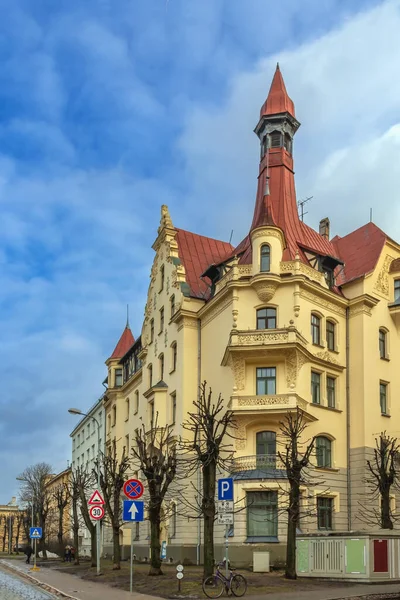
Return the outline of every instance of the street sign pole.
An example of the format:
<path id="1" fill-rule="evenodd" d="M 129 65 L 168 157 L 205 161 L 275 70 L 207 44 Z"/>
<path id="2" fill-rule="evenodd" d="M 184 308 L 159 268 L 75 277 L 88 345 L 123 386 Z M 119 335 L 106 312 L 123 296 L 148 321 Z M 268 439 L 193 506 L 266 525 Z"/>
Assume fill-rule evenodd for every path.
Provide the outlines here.
<path id="1" fill-rule="evenodd" d="M 229 525 L 226 525 L 225 547 L 225 555 L 226 561 L 225 570 L 226 572 L 225 574 L 227 581 L 229 578 L 228 570 L 229 572 L 228 565 L 229 561 L 228 556 L 228 541 Z"/>
<path id="2" fill-rule="evenodd" d="M 133 528 L 131 528 L 131 547 L 130 566 L 130 591 L 131 595 L 133 591 L 133 559 L 134 539 L 134 535 Z"/>
<path id="3" fill-rule="evenodd" d="M 35 537 L 34 542 L 34 563 L 33 570 L 36 571 L 37 569 L 37 559 L 36 557 L 37 541 Z"/>

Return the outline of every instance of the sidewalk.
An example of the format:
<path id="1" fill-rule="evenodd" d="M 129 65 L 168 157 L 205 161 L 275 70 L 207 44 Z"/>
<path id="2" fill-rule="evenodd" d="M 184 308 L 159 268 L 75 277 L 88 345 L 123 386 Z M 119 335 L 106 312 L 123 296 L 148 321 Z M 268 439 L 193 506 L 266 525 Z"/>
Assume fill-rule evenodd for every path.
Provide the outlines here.
<path id="1" fill-rule="evenodd" d="M 29 566 L 23 561 L 1 559 L 0 563 L 20 573 L 28 576 L 61 592 L 68 598 L 75 600 L 160 600 L 159 597 L 141 594 L 136 592 L 132 593 L 122 591 L 104 584 L 83 580 L 76 576 L 64 573 L 51 569 L 45 569 L 32 573 Z M 321 581 L 321 588 L 316 590 L 301 591 L 286 593 L 274 593 L 265 595 L 245 595 L 248 600 L 340 600 L 348 598 L 371 597 L 387 594 L 393 594 L 392 598 L 400 598 L 400 583 L 374 584 L 354 584 L 350 586 L 324 589 L 324 585 Z"/>
<path id="2" fill-rule="evenodd" d="M 65 597 L 75 600 L 161 600 L 157 597 L 142 594 L 135 592 L 131 594 L 128 592 L 99 583 L 89 581 L 85 581 L 76 576 L 58 572 L 52 569 L 44 569 L 34 572 L 30 571 L 31 566 L 25 564 L 24 560 L 7 560 L 1 559 L 0 563 L 21 574 L 26 575 L 35 580 L 50 586 L 54 590 L 62 593 Z"/>

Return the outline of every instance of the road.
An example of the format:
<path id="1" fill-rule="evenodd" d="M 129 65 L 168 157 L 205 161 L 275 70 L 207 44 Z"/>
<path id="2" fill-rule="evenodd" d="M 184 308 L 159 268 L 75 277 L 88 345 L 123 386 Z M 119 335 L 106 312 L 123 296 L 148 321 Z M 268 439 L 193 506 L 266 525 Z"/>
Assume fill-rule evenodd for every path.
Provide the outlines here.
<path id="1" fill-rule="evenodd" d="M 9 571 L 3 570 L 0 566 L 0 596 L 1 600 L 49 600 L 54 599 L 56 597 L 40 590 L 36 587 L 31 585 Z"/>

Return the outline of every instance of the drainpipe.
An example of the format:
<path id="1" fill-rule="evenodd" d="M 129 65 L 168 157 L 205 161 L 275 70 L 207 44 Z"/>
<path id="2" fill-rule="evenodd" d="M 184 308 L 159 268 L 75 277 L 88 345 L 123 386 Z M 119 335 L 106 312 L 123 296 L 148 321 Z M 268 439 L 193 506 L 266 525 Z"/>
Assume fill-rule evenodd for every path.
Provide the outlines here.
<path id="1" fill-rule="evenodd" d="M 352 520 L 351 499 L 351 493 L 352 489 L 351 484 L 350 461 L 350 396 L 350 384 L 349 361 L 349 306 L 346 309 L 346 417 L 347 425 L 346 423 L 347 431 L 346 437 L 347 447 L 347 495 L 348 499 L 347 503 L 348 509 L 347 508 L 348 531 L 351 531 Z"/>
<path id="2" fill-rule="evenodd" d="M 198 382 L 197 380 L 198 388 L 198 399 L 200 399 L 201 372 L 201 321 L 199 318 L 197 322 L 198 340 L 198 356 L 197 360 L 198 364 Z M 201 519 L 199 516 L 197 526 L 197 536 L 196 559 L 196 563 L 199 567 L 201 560 L 200 562 L 201 538 Z M 201 492 L 201 471 L 199 467 L 197 470 L 197 486 L 198 494 L 202 493 Z"/>

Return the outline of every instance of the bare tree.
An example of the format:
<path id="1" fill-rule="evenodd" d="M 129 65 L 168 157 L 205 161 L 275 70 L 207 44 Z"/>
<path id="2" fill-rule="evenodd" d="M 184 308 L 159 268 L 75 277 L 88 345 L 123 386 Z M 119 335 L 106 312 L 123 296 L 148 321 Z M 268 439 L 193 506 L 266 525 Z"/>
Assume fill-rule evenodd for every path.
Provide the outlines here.
<path id="1" fill-rule="evenodd" d="M 54 503 L 57 513 L 57 544 L 59 549 L 59 553 L 62 555 L 63 551 L 64 539 L 64 518 L 65 510 L 69 504 L 70 496 L 69 491 L 69 487 L 67 483 L 60 483 L 56 488 L 52 489 L 51 493 L 51 497 Z"/>
<path id="2" fill-rule="evenodd" d="M 398 518 L 391 509 L 390 503 L 391 493 L 392 489 L 399 489 L 399 472 L 398 465 L 400 448 L 400 444 L 397 438 L 388 435 L 383 431 L 375 440 L 375 446 L 372 459 L 366 461 L 369 474 L 365 479 L 368 489 L 364 497 L 358 502 L 361 506 L 360 519 L 370 525 L 377 525 L 382 529 L 394 529 L 394 523 Z"/>
<path id="3" fill-rule="evenodd" d="M 19 544 L 21 532 L 21 528 L 23 528 L 24 522 L 25 517 L 26 519 L 26 515 L 25 511 L 19 511 L 16 518 L 16 529 L 15 536 L 16 554 L 19 554 Z"/>
<path id="4" fill-rule="evenodd" d="M 7 527 L 7 516 L 5 515 L 0 515 L 0 526 L 3 521 L 2 541 L 2 552 L 4 553 L 6 550 Z"/>
<path id="5" fill-rule="evenodd" d="M 127 472 L 130 468 L 130 461 L 124 450 L 120 459 L 118 458 L 116 450 L 116 444 L 114 443 L 109 447 L 109 452 L 103 455 L 101 463 L 100 482 L 100 486 L 104 496 L 105 506 L 113 532 L 113 570 L 120 570 L 121 552 L 119 539 L 120 529 L 123 523 L 122 516 L 122 508 L 121 495 Z M 96 462 L 95 469 L 95 473 L 97 474 L 98 465 Z"/>
<path id="6" fill-rule="evenodd" d="M 93 475 L 82 465 L 72 471 L 69 490 L 71 497 L 73 517 L 73 529 L 75 553 L 75 564 L 79 564 L 79 530 L 80 522 L 79 511 L 89 532 L 91 541 L 91 566 L 94 567 L 97 565 L 97 559 L 96 526 L 90 517 L 88 503 L 88 497 L 92 490 L 94 480 Z"/>
<path id="7" fill-rule="evenodd" d="M 223 398 L 219 394 L 217 401 L 213 401 L 211 387 L 207 392 L 207 386 L 205 380 L 200 386 L 198 399 L 192 403 L 196 410 L 190 413 L 187 420 L 183 424 L 183 428 L 191 434 L 189 439 L 183 441 L 182 446 L 190 454 L 194 455 L 191 472 L 200 468 L 202 476 L 202 484 L 200 512 L 203 516 L 204 530 L 203 538 L 204 550 L 204 577 L 212 575 L 214 567 L 214 524 L 216 516 L 216 507 L 215 500 L 217 476 L 218 470 L 226 472 L 230 466 L 233 453 L 233 443 L 227 443 L 227 438 L 233 439 L 232 431 L 236 428 L 233 412 L 226 409 Z"/>
<path id="8" fill-rule="evenodd" d="M 51 503 L 50 491 L 47 485 L 51 477 L 52 469 L 49 464 L 42 462 L 26 468 L 18 478 L 22 483 L 20 495 L 22 500 L 30 503 L 33 501 L 35 512 L 37 519 L 37 525 L 42 528 L 42 537 L 39 543 L 38 551 L 42 551 L 43 559 L 47 558 L 45 543 L 47 532 L 46 530 L 47 520 Z"/>
<path id="9" fill-rule="evenodd" d="M 132 448 L 132 453 L 147 480 L 149 496 L 148 511 L 151 530 L 150 542 L 151 558 L 149 575 L 162 575 L 160 551 L 160 539 L 162 506 L 169 487 L 176 477 L 177 469 L 176 441 L 169 426 L 163 427 L 158 427 L 158 413 L 154 425 L 148 432 L 144 427 L 136 432 L 135 444 Z"/>
<path id="10" fill-rule="evenodd" d="M 281 490 L 286 497 L 286 505 L 282 503 L 287 514 L 287 542 L 285 576 L 289 579 L 296 579 L 296 540 L 301 514 L 300 509 L 301 487 L 307 489 L 318 484 L 309 470 L 311 457 L 315 443 L 315 437 L 304 441 L 304 434 L 307 427 L 303 411 L 297 408 L 296 412 L 289 412 L 280 424 L 281 443 L 283 447 L 282 451 L 278 451 L 278 456 L 284 467 L 289 487 L 286 491 L 280 483 Z"/>

